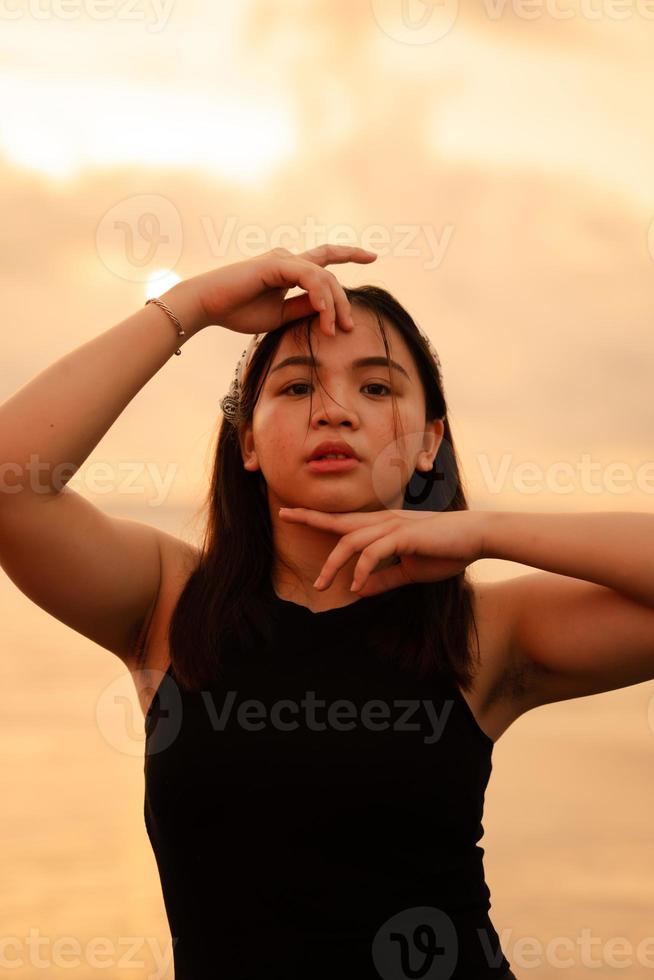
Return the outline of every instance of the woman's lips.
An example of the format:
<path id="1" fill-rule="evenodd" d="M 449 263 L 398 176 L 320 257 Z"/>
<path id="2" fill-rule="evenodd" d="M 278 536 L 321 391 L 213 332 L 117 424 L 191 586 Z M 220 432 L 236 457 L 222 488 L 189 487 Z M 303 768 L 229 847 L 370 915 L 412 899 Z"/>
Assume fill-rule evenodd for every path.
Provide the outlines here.
<path id="1" fill-rule="evenodd" d="M 312 472 L 319 473 L 342 472 L 346 472 L 353 469 L 358 466 L 360 461 L 352 457 L 342 459 L 315 459 L 309 460 L 307 464 Z"/>

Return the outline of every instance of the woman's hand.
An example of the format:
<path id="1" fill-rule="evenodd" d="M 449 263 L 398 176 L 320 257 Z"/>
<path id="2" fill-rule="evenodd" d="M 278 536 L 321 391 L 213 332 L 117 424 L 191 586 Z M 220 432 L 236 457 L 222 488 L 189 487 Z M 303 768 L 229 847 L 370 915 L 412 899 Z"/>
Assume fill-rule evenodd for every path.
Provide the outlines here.
<path id="1" fill-rule="evenodd" d="M 483 531 L 487 516 L 485 512 L 468 510 L 439 512 L 425 512 L 398 510 L 370 512 L 329 513 L 305 508 L 281 508 L 278 515 L 283 519 L 343 536 L 329 555 L 314 586 L 320 590 L 329 587 L 338 571 L 356 554 L 361 554 L 355 568 L 351 591 L 356 591 L 362 596 L 370 596 L 396 587 L 419 582 L 437 581 L 457 575 L 473 562 L 483 557 Z"/>
<path id="2" fill-rule="evenodd" d="M 268 332 L 298 318 L 319 313 L 321 330 L 328 335 L 336 335 L 336 320 L 343 330 L 353 329 L 350 304 L 341 285 L 333 274 L 323 268 L 327 264 L 350 262 L 366 263 L 376 260 L 376 253 L 357 247 L 325 244 L 296 255 L 284 248 L 275 248 L 259 256 L 198 275 L 190 279 L 204 311 L 207 324 L 219 324 L 238 333 L 251 334 Z M 304 294 L 285 299 L 286 293 L 296 285 L 305 290 Z"/>

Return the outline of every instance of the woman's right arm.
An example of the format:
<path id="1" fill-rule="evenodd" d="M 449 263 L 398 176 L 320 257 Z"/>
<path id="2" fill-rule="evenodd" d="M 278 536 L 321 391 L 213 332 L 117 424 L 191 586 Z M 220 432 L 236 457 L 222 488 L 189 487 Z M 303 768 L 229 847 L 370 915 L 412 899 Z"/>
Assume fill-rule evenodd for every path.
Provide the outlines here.
<path id="1" fill-rule="evenodd" d="M 159 595 L 163 548 L 193 562 L 194 548 L 164 532 L 133 520 L 110 517 L 66 485 L 128 404 L 182 343 L 211 323 L 246 335 L 276 329 L 287 322 L 317 311 L 322 331 L 330 336 L 337 320 L 342 330 L 352 330 L 350 302 L 336 277 L 324 268 L 327 264 L 375 261 L 375 254 L 356 247 L 324 244 L 297 256 L 280 247 L 251 259 L 206 272 L 178 283 L 161 297 L 178 317 L 187 335 L 180 339 L 171 318 L 156 304 L 148 304 L 126 319 L 56 361 L 0 405 L 0 566 L 27 597 L 59 620 L 110 651 L 131 666 L 135 664 L 137 643 Z M 297 285 L 307 292 L 287 299 L 287 291 Z"/>
<path id="2" fill-rule="evenodd" d="M 160 578 L 160 548 L 171 536 L 150 525 L 107 515 L 66 485 L 129 403 L 183 343 L 208 324 L 193 279 L 178 283 L 161 296 L 179 318 L 187 336 L 179 337 L 175 325 L 161 308 L 151 303 L 54 362 L 0 405 L 0 566 L 25 595 L 50 614 L 130 664 L 138 635 L 158 594 Z"/>

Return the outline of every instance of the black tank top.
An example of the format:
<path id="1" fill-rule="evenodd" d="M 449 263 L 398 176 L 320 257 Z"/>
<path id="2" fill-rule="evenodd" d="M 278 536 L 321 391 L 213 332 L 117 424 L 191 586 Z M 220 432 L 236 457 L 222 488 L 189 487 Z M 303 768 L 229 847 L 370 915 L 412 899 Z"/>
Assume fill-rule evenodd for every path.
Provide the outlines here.
<path id="1" fill-rule="evenodd" d="M 483 798 L 492 768 L 493 741 L 482 731 L 457 685 L 439 676 L 422 677 L 379 653 L 367 639 L 367 625 L 393 602 L 394 615 L 402 615 L 402 595 L 410 586 L 359 599 L 346 606 L 315 613 L 304 606 L 272 595 L 275 642 L 225 654 L 217 680 L 202 691 L 187 692 L 175 682 L 172 665 L 163 677 L 146 717 L 144 818 L 159 871 L 173 945 L 176 980 L 327 980 L 401 980 L 411 977 L 427 980 L 500 980 L 510 968 L 488 914 L 491 904 L 483 866 Z"/>

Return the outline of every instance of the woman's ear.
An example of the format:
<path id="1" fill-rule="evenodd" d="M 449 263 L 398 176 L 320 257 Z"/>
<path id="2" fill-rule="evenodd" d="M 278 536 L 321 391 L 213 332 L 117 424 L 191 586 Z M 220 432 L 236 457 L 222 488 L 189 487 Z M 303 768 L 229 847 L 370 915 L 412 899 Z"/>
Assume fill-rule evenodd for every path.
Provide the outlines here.
<path id="1" fill-rule="evenodd" d="M 244 468 L 249 471 L 255 471 L 259 469 L 259 465 L 256 450 L 254 446 L 254 440 L 251 421 L 245 424 L 239 436 L 239 442 Z"/>
<path id="2" fill-rule="evenodd" d="M 419 454 L 416 463 L 416 468 L 420 471 L 429 472 L 432 468 L 435 459 L 443 439 L 444 429 L 444 423 L 442 419 L 436 419 L 426 423 L 422 449 Z"/>

